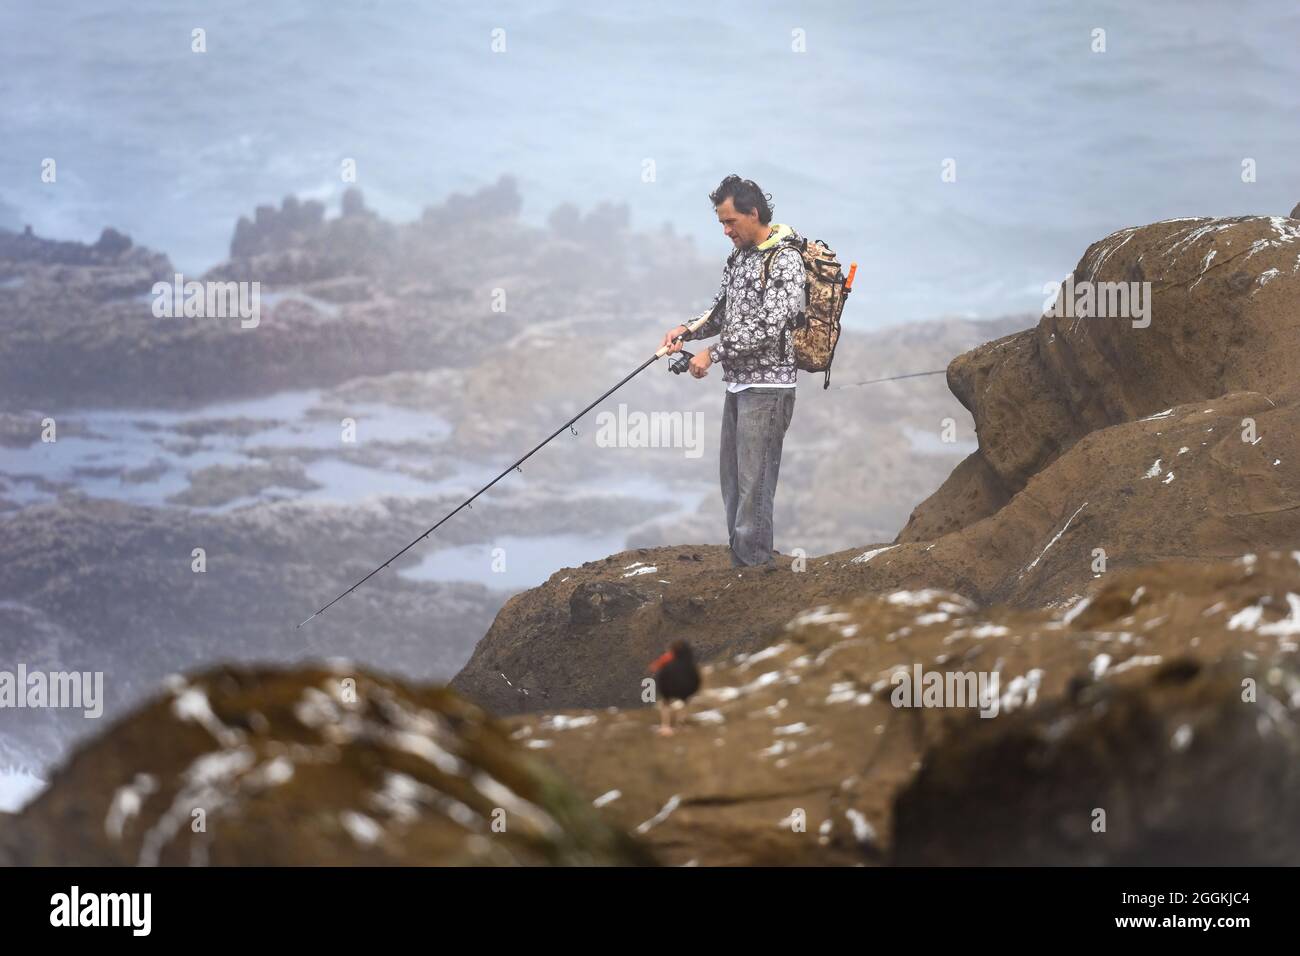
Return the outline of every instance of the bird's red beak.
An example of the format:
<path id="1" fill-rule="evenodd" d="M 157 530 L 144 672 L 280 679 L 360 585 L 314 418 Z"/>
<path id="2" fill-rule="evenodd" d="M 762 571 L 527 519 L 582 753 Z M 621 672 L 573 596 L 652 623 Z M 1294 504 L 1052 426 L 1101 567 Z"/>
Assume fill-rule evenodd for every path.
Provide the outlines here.
<path id="1" fill-rule="evenodd" d="M 671 650 L 664 654 L 650 665 L 650 672 L 656 672 L 675 658 Z"/>

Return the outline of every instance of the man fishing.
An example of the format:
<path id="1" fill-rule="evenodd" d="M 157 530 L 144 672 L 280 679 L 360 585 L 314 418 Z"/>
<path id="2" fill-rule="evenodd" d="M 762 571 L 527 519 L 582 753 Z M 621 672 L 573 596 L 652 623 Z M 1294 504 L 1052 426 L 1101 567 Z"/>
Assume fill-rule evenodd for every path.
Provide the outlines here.
<path id="1" fill-rule="evenodd" d="M 784 436 L 793 415 L 797 373 L 794 344 L 789 333 L 796 317 L 805 310 L 806 282 L 805 266 L 797 249 L 787 245 L 768 255 L 784 238 L 801 238 L 787 225 L 773 224 L 770 200 L 755 183 L 733 174 L 726 177 L 710 195 L 718 219 L 734 247 L 724 267 L 720 288 L 709 311 L 710 319 L 692 333 L 682 324 L 666 333 L 661 346 L 674 353 L 682 349 L 684 341 L 720 336 L 719 341 L 692 357 L 688 368 L 694 378 L 705 378 L 711 365 L 721 363 L 727 385 L 720 437 L 720 477 L 733 566 L 773 566 L 773 510 Z"/>
<path id="2" fill-rule="evenodd" d="M 770 199 L 752 182 L 730 174 L 710 196 L 718 218 L 734 247 L 724 269 L 721 286 L 709 311 L 667 332 L 657 352 L 579 411 L 407 545 L 296 626 L 303 627 L 374 577 L 472 503 L 594 408 L 664 355 L 682 351 L 682 341 L 721 335 L 719 341 L 686 363 L 686 352 L 670 367 L 675 373 L 687 368 L 696 379 L 705 377 L 711 364 L 722 363 L 727 386 L 720 445 L 720 476 L 733 566 L 777 567 L 773 558 L 773 507 L 784 435 L 793 415 L 797 369 L 826 372 L 823 387 L 828 387 L 843 306 L 852 286 L 856 263 L 845 278 L 833 252 L 821 242 L 805 240 L 786 225 L 771 223 Z"/>

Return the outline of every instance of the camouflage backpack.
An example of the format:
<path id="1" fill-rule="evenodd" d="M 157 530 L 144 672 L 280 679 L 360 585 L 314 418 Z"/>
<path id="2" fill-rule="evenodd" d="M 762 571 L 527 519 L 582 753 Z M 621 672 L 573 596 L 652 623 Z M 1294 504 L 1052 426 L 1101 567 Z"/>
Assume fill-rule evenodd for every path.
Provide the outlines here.
<path id="1" fill-rule="evenodd" d="M 792 330 L 797 368 L 809 372 L 825 371 L 823 388 L 828 388 L 831 364 L 841 330 L 841 316 L 857 268 L 855 263 L 846 279 L 834 252 L 820 240 L 785 238 L 764 255 L 761 291 L 765 291 L 772 258 L 783 248 L 793 248 L 800 253 L 805 268 L 806 280 L 805 310 L 795 317 Z"/>

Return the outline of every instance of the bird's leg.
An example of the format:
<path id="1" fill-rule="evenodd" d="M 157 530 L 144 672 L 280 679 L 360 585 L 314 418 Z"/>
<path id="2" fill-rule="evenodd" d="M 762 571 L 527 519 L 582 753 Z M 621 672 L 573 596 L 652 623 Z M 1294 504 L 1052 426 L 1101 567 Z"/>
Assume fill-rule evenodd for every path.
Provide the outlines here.
<path id="1" fill-rule="evenodd" d="M 668 736 L 674 733 L 671 724 L 671 711 L 669 703 L 665 700 L 661 699 L 659 703 L 661 714 L 661 724 L 657 731 L 661 736 Z"/>

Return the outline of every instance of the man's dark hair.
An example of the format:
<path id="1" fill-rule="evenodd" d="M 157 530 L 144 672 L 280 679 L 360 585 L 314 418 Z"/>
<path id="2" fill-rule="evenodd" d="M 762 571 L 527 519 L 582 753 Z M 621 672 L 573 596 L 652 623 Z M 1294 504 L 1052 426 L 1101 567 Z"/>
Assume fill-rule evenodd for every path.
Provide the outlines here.
<path id="1" fill-rule="evenodd" d="M 771 195 L 763 193 L 759 186 L 751 180 L 745 180 L 733 173 L 724 178 L 715 191 L 709 197 L 715 207 L 731 197 L 735 209 L 745 216 L 757 209 L 759 222 L 765 225 L 770 224 L 772 216 Z"/>

